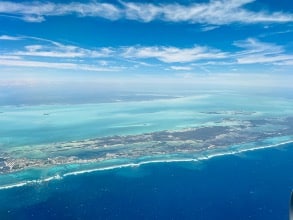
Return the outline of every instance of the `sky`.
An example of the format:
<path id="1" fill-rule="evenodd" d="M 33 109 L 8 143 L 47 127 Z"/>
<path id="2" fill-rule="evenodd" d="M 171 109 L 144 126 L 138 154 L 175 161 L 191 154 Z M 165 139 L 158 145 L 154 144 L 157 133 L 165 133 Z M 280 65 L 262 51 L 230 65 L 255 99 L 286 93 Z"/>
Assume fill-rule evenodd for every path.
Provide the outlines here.
<path id="1" fill-rule="evenodd" d="M 167 81 L 174 80 L 221 83 L 261 84 L 292 86 L 293 48 L 293 5 L 290 0 L 153 0 L 145 1 L 141 0 L 127 1 L 118 0 L 100 1 L 74 1 L 68 0 L 34 1 L 15 1 L 0 1 L 0 85 L 19 82 L 28 83 L 54 80 L 83 79 L 98 80 L 122 80 L 147 81 L 151 79 Z"/>

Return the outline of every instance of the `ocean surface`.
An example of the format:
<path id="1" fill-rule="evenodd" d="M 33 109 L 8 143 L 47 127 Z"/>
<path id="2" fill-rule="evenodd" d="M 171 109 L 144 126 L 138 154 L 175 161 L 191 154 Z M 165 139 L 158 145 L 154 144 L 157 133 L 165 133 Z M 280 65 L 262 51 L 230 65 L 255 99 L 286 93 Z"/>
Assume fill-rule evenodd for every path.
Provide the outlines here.
<path id="1" fill-rule="evenodd" d="M 66 103 L 61 97 L 55 99 L 50 96 L 50 100 L 30 96 L 26 99 L 18 94 L 6 95 L 0 103 L 0 220 L 53 219 L 210 219 L 275 219 L 288 219 L 288 210 L 290 193 L 293 188 L 293 110 L 292 93 L 248 93 L 241 91 L 210 90 L 191 93 L 171 94 L 157 93 L 118 94 L 98 97 L 94 96 L 87 100 L 68 98 Z M 196 136 L 187 136 L 189 131 L 193 131 Z M 145 137 L 158 138 L 146 141 Z M 14 96 L 21 97 L 15 101 Z"/>
<path id="2" fill-rule="evenodd" d="M 269 220 L 288 219 L 289 198 L 293 185 L 293 143 L 274 148 L 263 149 L 232 155 L 222 156 L 199 162 L 185 162 L 155 163 L 132 167 L 101 171 L 66 177 L 60 180 L 56 180 L 37 185 L 14 188 L 0 191 L 0 220 L 17 219 L 21 220 L 30 219 L 204 219 L 209 220 L 214 219 Z"/>

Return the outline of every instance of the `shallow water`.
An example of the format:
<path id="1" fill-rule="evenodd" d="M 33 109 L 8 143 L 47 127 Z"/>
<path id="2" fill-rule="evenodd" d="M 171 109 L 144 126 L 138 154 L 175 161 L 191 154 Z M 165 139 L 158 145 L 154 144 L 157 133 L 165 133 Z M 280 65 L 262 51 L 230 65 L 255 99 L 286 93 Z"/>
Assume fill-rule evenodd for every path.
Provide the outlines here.
<path id="1" fill-rule="evenodd" d="M 159 100 L 109 103 L 66 105 L 46 105 L 8 106 L 0 106 L 0 150 L 9 147 L 67 141 L 107 136 L 137 134 L 147 133 L 156 131 L 195 127 L 209 125 L 219 120 L 227 118 L 237 117 L 237 119 L 256 118 L 273 116 L 274 117 L 289 116 L 293 115 L 292 99 L 279 98 L 264 96 L 246 96 L 242 94 L 203 94 L 193 95 L 181 98 Z M 251 115 L 242 114 L 233 115 L 234 112 L 244 112 Z M 203 112 L 217 112 L 217 114 L 206 114 Z"/>
<path id="2" fill-rule="evenodd" d="M 0 158 L 18 158 L 47 160 L 47 158 L 76 155 L 81 158 L 91 158 L 94 151 L 87 149 L 68 148 L 67 143 L 71 147 L 78 147 L 79 141 L 90 141 L 90 138 L 97 138 L 133 135 L 142 135 L 146 133 L 165 131 L 179 131 L 185 129 L 218 126 L 224 126 L 238 129 L 248 123 L 254 122 L 246 132 L 256 133 L 268 135 L 251 141 L 247 140 L 243 143 L 231 142 L 221 150 L 210 151 L 197 153 L 187 152 L 183 153 L 173 152 L 154 154 L 145 153 L 133 158 L 122 157 L 114 159 L 104 160 L 100 162 L 59 164 L 54 166 L 36 167 L 0 175 L 0 187 L 4 188 L 47 181 L 67 175 L 85 172 L 100 169 L 111 169 L 117 167 L 134 166 L 155 161 L 194 161 L 203 160 L 217 155 L 230 154 L 262 147 L 266 147 L 290 141 L 292 140 L 292 125 L 289 118 L 293 116 L 293 108 L 292 99 L 280 97 L 271 97 L 267 95 L 252 95 L 235 92 L 219 92 L 215 93 L 211 92 L 203 93 L 196 93 L 174 98 L 169 97 L 164 99 L 160 96 L 156 96 L 151 100 L 146 100 L 85 104 L 23 105 L 19 106 L 13 105 L 0 106 Z M 119 147 L 114 146 L 116 154 L 120 153 Z M 78 141 L 74 145 L 69 141 Z M 130 153 L 132 148 L 126 145 Z M 140 147 L 144 147 L 146 143 L 142 143 Z M 285 119 L 287 125 L 282 124 Z"/>

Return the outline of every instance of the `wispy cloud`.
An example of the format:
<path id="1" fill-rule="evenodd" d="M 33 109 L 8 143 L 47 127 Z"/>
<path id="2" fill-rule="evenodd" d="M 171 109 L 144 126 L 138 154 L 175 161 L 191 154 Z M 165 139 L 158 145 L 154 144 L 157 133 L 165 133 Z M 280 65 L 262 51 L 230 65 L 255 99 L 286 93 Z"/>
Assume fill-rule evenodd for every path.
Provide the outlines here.
<path id="1" fill-rule="evenodd" d="M 201 29 L 201 31 L 205 32 L 214 30 L 220 27 L 218 26 L 214 26 L 208 25 L 210 26 L 203 26 Z"/>
<path id="2" fill-rule="evenodd" d="M 206 59 L 218 59 L 227 57 L 224 52 L 206 47 L 198 46 L 194 46 L 196 47 L 188 48 L 166 47 L 129 47 L 124 49 L 123 57 L 130 58 L 140 59 L 141 58 L 145 59 L 150 58 L 156 59 L 163 62 L 168 63 L 172 63 L 176 62 L 181 63 L 189 62 Z"/>
<path id="3" fill-rule="evenodd" d="M 6 52 L 6 55 L 19 56 L 44 57 L 65 58 L 94 58 L 107 57 L 111 55 L 114 51 L 110 48 L 88 49 L 72 45 L 67 45 L 54 41 L 42 38 L 35 37 L 29 36 L 22 36 L 18 37 L 14 36 L 3 35 L 0 36 L 0 40 L 23 40 L 24 43 L 28 41 L 31 42 L 38 42 L 38 44 L 30 44 L 26 45 L 21 49 L 13 50 L 15 51 Z"/>
<path id="4" fill-rule="evenodd" d="M 171 66 L 170 69 L 180 71 L 188 71 L 192 70 L 192 67 L 188 66 Z"/>
<path id="5" fill-rule="evenodd" d="M 277 64 L 282 61 L 285 61 L 281 63 L 287 63 L 287 66 L 289 61 L 292 63 L 293 59 L 293 56 L 291 55 L 280 55 L 268 56 L 260 54 L 256 54 L 258 55 L 253 55 L 241 58 L 238 59 L 238 63 L 241 64 L 253 64 L 258 63 L 256 64 L 264 63 L 268 63 Z"/>
<path id="6" fill-rule="evenodd" d="M 6 35 L 1 35 L 0 38 L 0 40 L 5 40 L 14 41 L 21 40 L 21 37 L 18 37 Z"/>
<path id="7" fill-rule="evenodd" d="M 282 61 L 274 64 L 277 64 L 275 65 L 288 66 L 293 66 L 293 60 L 292 56 L 290 60 L 288 60 Z"/>
<path id="8" fill-rule="evenodd" d="M 140 46 L 117 47 L 117 48 L 108 47 L 89 49 L 80 47 L 73 45 L 69 45 L 46 39 L 29 36 L 18 37 L 24 41 L 24 45 L 22 49 L 16 49 L 5 54 L 6 55 L 13 56 L 37 58 L 82 58 L 86 59 L 103 58 L 113 58 L 122 59 L 128 62 L 134 62 L 141 65 L 148 66 L 152 64 L 141 60 L 154 59 L 164 63 L 185 63 L 203 60 L 213 60 L 226 58 L 229 54 L 216 49 L 197 45 L 192 47 L 184 48 L 169 46 L 152 46 L 148 47 Z M 14 39 L 14 36 L 5 36 L 5 38 Z"/>
<path id="9" fill-rule="evenodd" d="M 5 59 L 14 60 L 18 60 L 22 58 L 20 56 L 6 55 L 0 55 L 0 59 Z"/>
<path id="10" fill-rule="evenodd" d="M 105 57 L 109 56 L 112 52 L 111 49 L 107 48 L 101 48 L 98 50 L 91 50 L 69 45 L 57 44 L 59 45 L 49 45 L 51 46 L 45 45 L 47 46 L 41 45 L 29 45 L 25 46 L 25 50 L 17 51 L 13 52 L 14 55 L 23 56 L 29 56 L 44 57 L 65 58 L 72 58 L 85 57 L 90 58 Z"/>
<path id="11" fill-rule="evenodd" d="M 4 14 L 14 15 L 22 17 L 24 21 L 31 22 L 40 22 L 44 21 L 46 16 L 63 16 L 72 14 L 76 14 L 78 16 L 85 16 L 100 17 L 111 20 L 116 19 L 120 16 L 120 9 L 114 5 L 106 3 L 102 3 L 92 2 L 84 3 L 74 2 L 67 4 L 58 4 L 51 2 L 26 2 L 18 3 L 9 1 L 0 2 L 0 13 L 6 13 Z"/>
<path id="12" fill-rule="evenodd" d="M 65 62 L 52 62 L 36 61 L 22 60 L 18 60 L 2 59 L 0 56 L 0 65 L 3 66 L 23 67 L 43 68 L 63 69 L 76 70 L 82 70 L 98 72 L 107 72 L 118 71 L 122 69 L 118 67 L 107 68 L 105 67 L 97 67 L 97 66 L 81 64 Z"/>
<path id="13" fill-rule="evenodd" d="M 252 54 L 257 53 L 274 54 L 278 54 L 284 52 L 284 50 L 282 46 L 277 45 L 269 43 L 262 42 L 257 39 L 253 38 L 247 38 L 249 39 L 234 42 L 234 45 L 240 48 L 242 48 L 245 50 L 240 54 Z"/>
<path id="14" fill-rule="evenodd" d="M 223 51 L 218 49 L 205 46 L 196 45 L 192 47 L 156 46 L 132 46 L 124 47 L 84 48 L 35 37 L 27 36 L 16 37 L 3 35 L 2 39 L 22 39 L 21 48 L 8 51 L 0 48 L 0 66 L 25 67 L 45 68 L 93 71 L 121 71 L 127 69 L 151 68 L 155 66 L 160 69 L 164 70 L 183 71 L 192 71 L 197 69 L 203 72 L 209 73 L 218 70 L 218 67 L 234 69 L 236 65 L 258 64 L 275 65 L 283 65 L 290 66 L 293 62 L 293 55 L 286 53 L 285 47 L 271 43 L 262 42 L 254 38 L 234 42 L 234 46 L 238 47 L 238 51 L 234 52 Z"/>
<path id="15" fill-rule="evenodd" d="M 246 5 L 254 2 L 256 0 L 211 0 L 210 2 L 204 3 L 197 3 L 185 5 L 174 3 L 160 3 L 156 4 L 150 3 L 124 2 L 120 2 L 120 4 L 115 4 L 95 2 L 89 2 L 85 3 L 73 2 L 66 4 L 46 2 L 27 2 L 19 3 L 8 1 L 0 2 L 0 13 L 11 16 L 17 16 L 28 22 L 43 22 L 45 17 L 54 16 L 76 15 L 80 17 L 99 17 L 111 20 L 126 19 L 144 22 L 150 22 L 156 20 L 171 22 L 183 22 L 214 25 L 221 25 L 235 23 L 242 23 L 246 24 L 255 23 L 272 23 L 293 22 L 293 15 L 290 13 L 262 11 L 253 11 L 243 7 Z"/>
<path id="16" fill-rule="evenodd" d="M 256 23 L 279 22 L 293 22 L 293 15 L 279 12 L 251 11 L 242 7 L 255 1 L 253 0 L 212 0 L 207 3 L 200 3 L 187 5 L 173 4 L 161 4 L 157 5 L 151 4 L 129 3 L 124 3 L 126 18 L 136 20 L 147 22 L 155 20 L 161 20 L 175 22 L 184 22 L 204 24 L 219 25 L 234 23 Z"/>
<path id="17" fill-rule="evenodd" d="M 249 39 L 242 41 L 235 42 L 234 45 L 238 47 L 243 48 L 244 50 L 236 54 L 235 54 L 238 64 L 257 64 L 266 63 L 277 64 L 281 62 L 289 63 L 293 61 L 293 55 L 287 54 L 282 46 L 270 43 L 268 43 L 262 42 L 256 39 L 250 38 Z"/>
<path id="18" fill-rule="evenodd" d="M 27 36 L 16 37 L 12 36 L 6 36 L 2 36 L 3 39 L 17 40 L 22 40 L 21 44 L 25 46 L 24 47 L 13 50 L 8 51 L 0 48 L 0 66 L 23 67 L 40 68 L 57 69 L 80 70 L 100 72 L 114 71 L 118 71 L 124 68 L 120 66 L 109 67 L 108 62 L 104 60 L 98 60 L 104 58 L 108 58 L 114 51 L 110 48 L 88 49 L 72 45 L 67 45 L 54 41 L 37 37 Z M 39 44 L 31 44 L 36 41 Z"/>

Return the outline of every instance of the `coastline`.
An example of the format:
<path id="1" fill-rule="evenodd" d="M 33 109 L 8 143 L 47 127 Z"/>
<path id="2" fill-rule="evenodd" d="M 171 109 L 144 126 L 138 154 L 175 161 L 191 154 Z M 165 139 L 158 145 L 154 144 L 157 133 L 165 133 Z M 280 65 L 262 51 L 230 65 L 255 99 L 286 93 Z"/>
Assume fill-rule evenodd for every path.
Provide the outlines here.
<path id="1" fill-rule="evenodd" d="M 2 186 L 0 184 L 0 190 L 7 190 L 27 186 L 32 186 L 56 180 L 61 180 L 66 177 L 80 175 L 88 173 L 103 171 L 111 170 L 130 167 L 138 167 L 144 165 L 156 163 L 162 163 L 185 162 L 196 162 L 200 161 L 207 160 L 218 157 L 232 155 L 236 155 L 241 153 L 254 151 L 280 147 L 293 143 L 293 140 L 289 140 L 278 143 L 274 143 L 267 145 L 263 146 L 239 149 L 229 151 L 220 153 L 221 152 L 215 152 L 217 153 L 206 155 L 199 155 L 198 157 L 190 158 L 181 158 L 159 159 L 149 160 L 138 162 L 132 162 L 125 164 L 120 164 L 103 167 L 88 169 L 75 171 L 71 171 L 63 174 L 58 174 L 41 179 L 37 179 L 22 181 L 16 183 L 6 184 Z M 171 155 L 163 155 L 167 157 Z M 106 161 L 107 163 L 110 161 Z"/>

